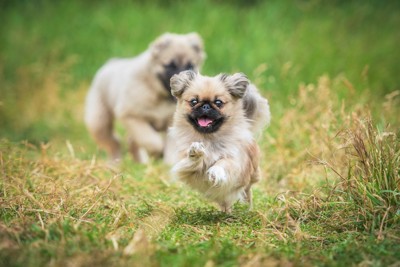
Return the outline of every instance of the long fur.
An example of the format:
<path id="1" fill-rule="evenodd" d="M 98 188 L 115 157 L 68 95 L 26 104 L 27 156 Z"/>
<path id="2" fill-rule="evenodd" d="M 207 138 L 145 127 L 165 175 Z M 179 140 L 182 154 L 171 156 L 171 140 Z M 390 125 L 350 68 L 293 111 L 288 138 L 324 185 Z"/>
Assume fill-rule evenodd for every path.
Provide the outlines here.
<path id="1" fill-rule="evenodd" d="M 173 77 L 171 83 L 173 88 L 180 85 L 179 81 L 185 84 L 185 89 L 178 97 L 178 105 L 174 117 L 173 127 L 169 130 L 169 136 L 176 141 L 175 149 L 178 159 L 172 170 L 175 177 L 202 193 L 209 199 L 218 203 L 222 211 L 229 212 L 233 204 L 238 200 L 246 200 L 251 206 L 251 185 L 258 181 L 260 176 L 258 164 L 259 158 L 259 149 L 254 139 L 250 121 L 246 116 L 246 112 L 243 106 L 242 97 L 246 94 L 248 86 L 243 87 L 245 76 L 237 74 L 229 76 L 206 77 L 196 73 L 195 77 L 182 73 Z M 227 118 L 219 130 L 213 133 L 206 134 L 196 131 L 187 120 L 188 109 L 186 95 L 197 94 L 201 100 L 203 94 L 209 96 L 210 91 L 220 96 L 223 91 L 227 100 L 227 106 L 221 111 Z M 226 80 L 230 80 L 228 86 Z M 190 77 L 189 82 L 186 77 Z"/>

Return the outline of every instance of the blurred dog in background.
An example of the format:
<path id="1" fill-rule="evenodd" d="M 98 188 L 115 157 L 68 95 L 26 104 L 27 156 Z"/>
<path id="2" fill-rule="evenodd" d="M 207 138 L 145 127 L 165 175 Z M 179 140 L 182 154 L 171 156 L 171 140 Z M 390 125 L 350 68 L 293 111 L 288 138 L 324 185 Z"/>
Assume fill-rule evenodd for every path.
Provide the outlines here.
<path id="1" fill-rule="evenodd" d="M 176 106 L 176 102 L 171 94 L 170 79 L 173 75 L 185 70 L 193 70 L 197 72 L 202 65 L 206 56 L 202 39 L 197 33 L 181 34 L 165 33 L 155 40 L 146 51 L 134 58 L 120 59 L 111 59 L 97 72 L 89 90 L 86 100 L 85 113 L 85 123 L 90 133 L 98 145 L 107 152 L 110 159 L 117 162 L 122 156 L 120 143 L 114 132 L 114 122 L 117 118 L 126 130 L 128 137 L 129 150 L 135 161 L 143 163 L 147 161 L 149 156 L 158 157 L 162 155 L 165 144 L 165 131 L 171 123 Z"/>

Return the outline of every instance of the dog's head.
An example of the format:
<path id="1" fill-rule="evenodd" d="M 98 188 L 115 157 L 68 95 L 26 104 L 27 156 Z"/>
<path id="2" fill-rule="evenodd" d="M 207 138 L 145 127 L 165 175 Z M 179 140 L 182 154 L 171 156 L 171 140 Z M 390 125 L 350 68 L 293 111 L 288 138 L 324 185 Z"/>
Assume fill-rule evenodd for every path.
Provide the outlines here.
<path id="1" fill-rule="evenodd" d="M 203 63 L 206 56 L 204 49 L 202 38 L 197 33 L 181 34 L 165 33 L 159 37 L 150 45 L 150 49 L 152 57 L 152 63 L 158 77 L 166 90 L 170 91 L 170 79 L 173 75 L 185 70 L 189 70 L 198 71 Z"/>
<path id="2" fill-rule="evenodd" d="M 171 92 L 178 100 L 177 113 L 183 118 L 198 132 L 207 134 L 217 132 L 224 124 L 233 123 L 239 118 L 243 119 L 243 105 L 240 100 L 245 94 L 250 81 L 246 77 L 243 73 L 238 73 L 231 75 L 221 74 L 215 77 L 209 77 L 203 76 L 193 71 L 188 70 L 173 76 L 171 79 Z"/>

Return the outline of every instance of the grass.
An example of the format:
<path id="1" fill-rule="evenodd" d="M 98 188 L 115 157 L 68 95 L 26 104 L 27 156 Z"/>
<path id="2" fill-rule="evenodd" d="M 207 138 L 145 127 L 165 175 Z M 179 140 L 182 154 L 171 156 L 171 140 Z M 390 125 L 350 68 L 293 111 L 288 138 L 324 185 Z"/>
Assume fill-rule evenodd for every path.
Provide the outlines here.
<path id="1" fill-rule="evenodd" d="M 361 121 L 357 120 L 354 127 L 343 134 L 343 138 L 346 146 L 346 156 L 348 163 L 348 171 L 347 175 L 343 176 L 339 174 L 341 178 L 340 190 L 345 193 L 345 199 L 354 205 L 358 211 L 357 220 L 362 225 L 365 230 L 371 231 L 379 228 L 380 232 L 379 237 L 381 237 L 382 229 L 388 224 L 397 224 L 400 218 L 400 192 L 399 188 L 400 182 L 400 171 L 399 173 L 400 160 L 399 133 L 389 132 L 379 132 L 375 129 L 371 121 Z"/>
<path id="2" fill-rule="evenodd" d="M 400 262 L 400 230 L 399 217 L 400 187 L 399 140 L 400 132 L 399 57 L 396 53 L 400 37 L 398 30 L 400 18 L 397 14 L 400 7 L 396 1 L 332 1 L 328 3 L 316 1 L 190 1 L 148 1 L 141 3 L 120 0 L 115 2 L 49 1 L 0 3 L 0 138 L 0 266 L 369 266 L 397 266 Z M 83 104 L 88 85 L 99 66 L 111 56 L 132 56 L 144 50 L 153 39 L 164 31 L 180 32 L 197 31 L 204 37 L 208 57 L 203 69 L 204 74 L 239 71 L 246 73 L 270 101 L 273 118 L 271 126 L 260 137 L 262 181 L 255 186 L 253 211 L 248 211 L 244 205 L 236 204 L 232 214 L 223 214 L 196 193 L 169 180 L 169 169 L 159 159 L 143 165 L 134 164 L 126 154 L 120 169 L 110 169 L 105 163 L 105 156 L 90 139 L 82 123 Z"/>

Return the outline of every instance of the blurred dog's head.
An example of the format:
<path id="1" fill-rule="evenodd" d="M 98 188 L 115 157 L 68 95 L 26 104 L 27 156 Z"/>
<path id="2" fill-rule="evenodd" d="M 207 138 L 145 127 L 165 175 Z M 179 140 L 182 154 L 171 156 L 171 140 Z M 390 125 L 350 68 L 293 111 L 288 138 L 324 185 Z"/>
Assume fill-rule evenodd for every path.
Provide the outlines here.
<path id="1" fill-rule="evenodd" d="M 243 120 L 244 116 L 243 105 L 240 100 L 246 92 L 249 82 L 245 74 L 239 73 L 232 75 L 223 74 L 213 77 L 209 77 L 203 76 L 193 71 L 188 70 L 173 76 L 171 79 L 171 92 L 178 100 L 177 111 L 178 117 L 176 118 L 186 120 L 187 124 L 198 132 L 203 134 L 214 133 L 226 125 L 230 128 L 229 124 L 233 124 L 239 120 Z"/>
<path id="2" fill-rule="evenodd" d="M 181 34 L 165 33 L 159 37 L 150 45 L 150 49 L 152 57 L 152 67 L 156 74 L 167 91 L 170 91 L 170 80 L 173 75 L 185 70 L 192 70 L 198 72 L 206 56 L 204 50 L 202 38 L 197 33 Z"/>

